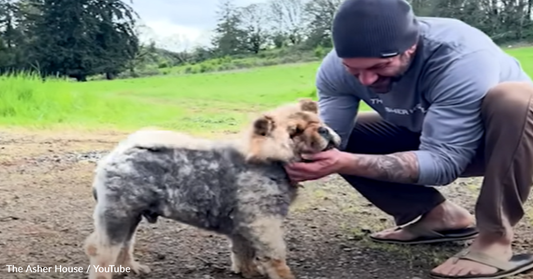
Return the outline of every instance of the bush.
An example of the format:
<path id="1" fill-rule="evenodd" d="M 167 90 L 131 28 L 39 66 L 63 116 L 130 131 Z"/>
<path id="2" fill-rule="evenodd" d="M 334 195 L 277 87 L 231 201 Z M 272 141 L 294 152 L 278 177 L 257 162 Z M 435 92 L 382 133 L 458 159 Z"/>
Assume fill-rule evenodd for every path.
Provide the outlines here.
<path id="1" fill-rule="evenodd" d="M 314 53 L 315 57 L 320 59 L 324 58 L 325 54 L 326 56 L 326 50 L 321 46 L 319 46 L 315 48 Z"/>
<path id="2" fill-rule="evenodd" d="M 291 63 L 306 62 L 316 61 L 318 59 L 322 59 L 327 52 L 326 48 L 318 47 L 313 50 L 306 50 L 294 47 L 289 48 L 274 49 L 260 52 L 256 55 L 237 55 L 233 57 L 227 56 L 206 60 L 198 63 L 182 65 L 177 67 L 171 68 L 167 73 L 187 74 L 191 74 L 242 69 Z"/>

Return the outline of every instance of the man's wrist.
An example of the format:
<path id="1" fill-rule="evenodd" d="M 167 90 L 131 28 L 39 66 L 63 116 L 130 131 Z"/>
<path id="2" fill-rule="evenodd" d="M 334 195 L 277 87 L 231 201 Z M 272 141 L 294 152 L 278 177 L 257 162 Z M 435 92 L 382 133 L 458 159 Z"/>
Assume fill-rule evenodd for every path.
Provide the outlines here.
<path id="1" fill-rule="evenodd" d="M 337 173 L 342 174 L 351 174 L 355 165 L 354 163 L 356 158 L 355 154 L 350 153 L 343 151 L 340 152 L 339 161 L 339 166 L 337 172 Z"/>

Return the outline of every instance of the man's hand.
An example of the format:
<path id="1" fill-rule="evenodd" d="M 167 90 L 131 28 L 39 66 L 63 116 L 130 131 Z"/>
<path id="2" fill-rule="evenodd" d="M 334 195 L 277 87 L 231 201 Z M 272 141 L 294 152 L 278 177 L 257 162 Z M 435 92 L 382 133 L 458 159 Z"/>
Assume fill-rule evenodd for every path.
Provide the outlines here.
<path id="1" fill-rule="evenodd" d="M 415 154 L 408 151 L 382 155 L 352 154 L 333 149 L 319 153 L 305 156 L 305 159 L 312 161 L 308 163 L 304 162 L 295 163 L 286 165 L 285 168 L 292 182 L 303 182 L 309 180 L 315 180 L 334 173 L 359 176 L 382 181 L 401 183 L 416 183 L 418 179 L 418 162 Z"/>
<path id="2" fill-rule="evenodd" d="M 337 149 L 332 149 L 330 150 L 314 154 L 303 155 L 304 159 L 312 161 L 313 162 L 301 162 L 289 164 L 285 166 L 287 172 L 292 182 L 303 182 L 309 180 L 315 180 L 337 172 L 343 167 L 343 159 L 347 155 Z"/>

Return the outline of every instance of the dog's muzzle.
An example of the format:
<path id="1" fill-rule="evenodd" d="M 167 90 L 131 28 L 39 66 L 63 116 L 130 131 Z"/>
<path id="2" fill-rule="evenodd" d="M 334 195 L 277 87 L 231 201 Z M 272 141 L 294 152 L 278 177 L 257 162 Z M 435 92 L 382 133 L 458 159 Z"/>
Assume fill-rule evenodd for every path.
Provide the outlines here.
<path id="1" fill-rule="evenodd" d="M 337 147 L 337 144 L 336 144 L 333 136 L 328 129 L 324 127 L 319 127 L 318 130 L 319 135 L 328 142 L 328 143 L 325 149 L 323 150 L 328 150 Z"/>

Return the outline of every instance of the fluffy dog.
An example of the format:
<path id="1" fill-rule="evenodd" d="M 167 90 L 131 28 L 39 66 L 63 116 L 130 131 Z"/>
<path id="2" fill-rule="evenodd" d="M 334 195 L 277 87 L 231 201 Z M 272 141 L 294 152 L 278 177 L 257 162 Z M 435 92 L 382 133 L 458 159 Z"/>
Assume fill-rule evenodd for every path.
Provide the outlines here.
<path id="1" fill-rule="evenodd" d="M 141 130 L 132 134 L 98 163 L 93 184 L 93 194 L 97 204 L 94 210 L 94 231 L 85 241 L 85 253 L 90 257 L 90 279 L 110 279 L 116 270 L 109 265 L 128 267 L 136 273 L 146 273 L 151 270 L 133 259 L 133 246 L 136 229 L 143 216 L 148 222 L 155 223 L 160 216 L 227 236 L 230 241 L 232 270 L 247 278 L 263 274 L 272 279 L 288 279 L 295 278 L 286 262 L 286 247 L 283 237 L 282 224 L 299 189 L 290 182 L 283 167 L 285 163 L 301 160 L 301 153 L 315 153 L 339 146 L 340 137 L 319 119 L 317 103 L 306 99 L 295 103 L 281 106 L 265 113 L 253 120 L 240 139 L 221 141 L 208 140 L 170 131 Z"/>

